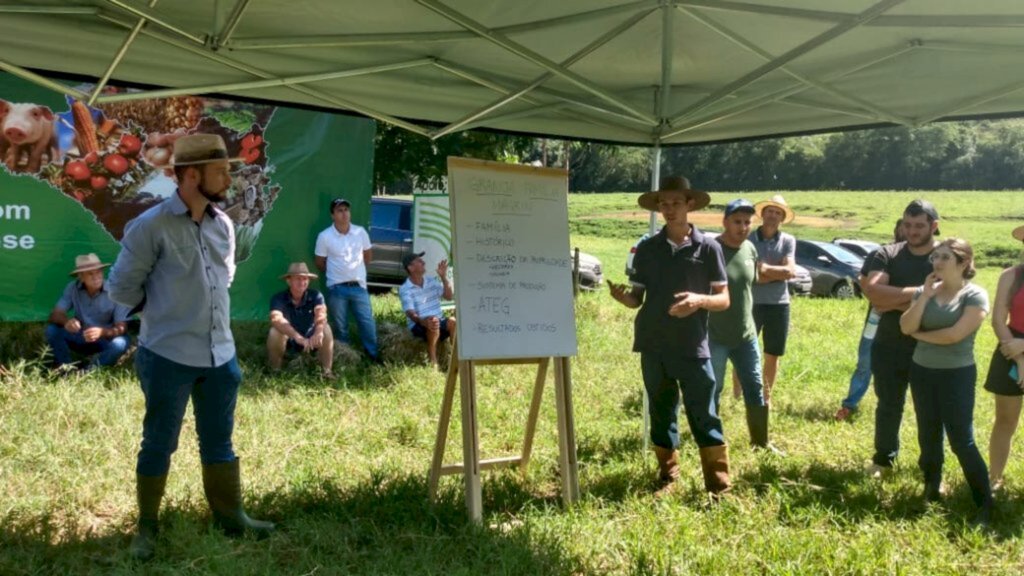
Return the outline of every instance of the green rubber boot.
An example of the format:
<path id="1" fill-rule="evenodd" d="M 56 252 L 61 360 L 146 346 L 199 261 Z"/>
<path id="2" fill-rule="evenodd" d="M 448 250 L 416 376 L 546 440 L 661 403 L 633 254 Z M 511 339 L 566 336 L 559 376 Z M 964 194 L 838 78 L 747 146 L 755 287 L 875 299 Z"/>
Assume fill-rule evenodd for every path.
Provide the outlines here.
<path id="1" fill-rule="evenodd" d="M 146 476 L 137 474 L 137 502 L 139 510 L 139 517 L 137 523 L 137 531 L 132 540 L 130 549 L 133 557 L 141 561 L 147 561 L 154 556 L 159 528 L 158 520 L 161 501 L 164 494 L 167 479 L 167 475 L 159 476 Z"/>
<path id="2" fill-rule="evenodd" d="M 238 536 L 248 531 L 260 538 L 268 536 L 275 528 L 274 523 L 251 519 L 245 512 L 242 505 L 239 460 L 232 462 L 203 465 L 203 475 L 204 491 L 212 512 L 214 523 L 230 536 Z"/>

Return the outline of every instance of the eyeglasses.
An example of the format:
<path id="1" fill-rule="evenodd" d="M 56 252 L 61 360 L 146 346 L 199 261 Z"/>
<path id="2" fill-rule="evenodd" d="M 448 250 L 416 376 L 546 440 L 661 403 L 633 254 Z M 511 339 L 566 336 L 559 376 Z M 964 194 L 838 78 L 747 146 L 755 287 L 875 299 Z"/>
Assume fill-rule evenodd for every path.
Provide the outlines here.
<path id="1" fill-rule="evenodd" d="M 955 254 L 945 252 L 939 253 L 934 252 L 929 255 L 929 260 L 932 264 L 938 261 L 944 261 L 955 260 L 956 258 Z"/>

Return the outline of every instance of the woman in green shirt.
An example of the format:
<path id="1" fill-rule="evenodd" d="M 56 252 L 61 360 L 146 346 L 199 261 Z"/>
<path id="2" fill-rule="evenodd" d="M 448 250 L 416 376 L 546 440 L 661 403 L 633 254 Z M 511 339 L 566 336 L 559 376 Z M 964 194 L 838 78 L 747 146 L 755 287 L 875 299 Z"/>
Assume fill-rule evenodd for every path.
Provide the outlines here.
<path id="1" fill-rule="evenodd" d="M 974 359 L 974 338 L 988 311 L 988 297 L 984 289 L 969 280 L 974 277 L 973 250 L 963 239 L 949 238 L 937 246 L 930 257 L 934 270 L 918 290 L 910 307 L 900 318 L 901 331 L 917 340 L 910 372 L 910 382 L 918 427 L 918 439 L 921 452 L 919 465 L 924 475 L 926 501 L 938 501 L 942 497 L 943 431 L 948 435 L 951 448 L 960 463 L 978 509 L 974 524 L 985 526 L 991 519 L 992 498 L 987 467 L 974 440 L 973 417 L 977 371 Z"/>

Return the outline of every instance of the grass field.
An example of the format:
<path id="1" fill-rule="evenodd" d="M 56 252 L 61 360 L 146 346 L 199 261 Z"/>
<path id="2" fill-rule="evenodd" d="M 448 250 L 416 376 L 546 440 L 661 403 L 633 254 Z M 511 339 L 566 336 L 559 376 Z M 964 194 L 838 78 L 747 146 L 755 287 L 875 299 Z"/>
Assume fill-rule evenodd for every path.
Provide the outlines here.
<path id="1" fill-rule="evenodd" d="M 280 532 L 266 541 L 231 540 L 210 528 L 202 488 L 192 417 L 189 413 L 169 479 L 159 557 L 143 567 L 133 565 L 126 550 L 134 522 L 134 460 L 140 438 L 143 398 L 128 367 L 62 381 L 41 373 L 36 356 L 39 326 L 0 325 L 0 361 L 5 364 L 0 390 L 0 574 L 737 574 L 1020 574 L 1024 569 L 1024 442 L 1018 437 L 991 533 L 972 531 L 966 524 L 973 506 L 955 458 L 948 451 L 945 479 L 952 492 L 943 505 L 926 507 L 921 502 L 913 410 L 908 402 L 901 438 L 904 448 L 895 475 L 879 484 L 861 473 L 872 451 L 874 397 L 870 393 L 852 423 L 836 423 L 831 418 L 846 390 L 865 309 L 864 302 L 800 298 L 794 303 L 791 341 L 773 399 L 772 440 L 788 454 L 785 458 L 750 451 L 742 404 L 723 398 L 723 418 L 730 443 L 735 490 L 723 503 L 712 507 L 703 493 L 696 447 L 684 433 L 682 491 L 665 501 L 652 499 L 654 458 L 642 451 L 639 358 L 630 352 L 633 314 L 602 293 L 583 294 L 576 304 L 580 350 L 573 371 L 582 502 L 567 510 L 560 505 L 552 391 L 546 393 L 530 475 L 524 479 L 510 471 L 484 473 L 484 524 L 467 525 L 460 476 L 445 477 L 438 503 L 428 503 L 426 482 L 444 378 L 423 365 L 347 366 L 335 381 L 323 382 L 311 370 L 271 377 L 261 363 L 263 324 L 235 325 L 245 380 L 238 404 L 235 443 L 242 463 L 249 513 L 280 522 Z M 828 239 L 836 235 L 883 239 L 905 203 L 917 193 L 786 193 L 799 214 L 820 217 L 813 224 L 790 227 L 798 236 Z M 606 277 L 621 282 L 626 251 L 646 227 L 644 215 L 633 215 L 636 194 L 571 196 L 572 244 L 602 258 Z M 1011 261 L 1020 250 L 1008 238 L 1010 228 L 1024 221 L 1024 203 L 1012 193 L 928 193 L 943 215 L 942 232 L 966 236 L 994 260 Z M 525 424 L 532 378 L 527 368 L 481 368 L 478 387 L 481 442 L 485 456 L 516 453 Z M 992 399 L 979 385 L 975 436 L 985 455 L 993 416 Z M 996 339 L 986 325 L 978 335 L 978 371 L 984 375 Z M 374 298 L 378 321 L 401 321 L 396 295 Z M 457 413 L 446 460 L 462 460 Z M 998 268 L 986 267 L 977 280 L 993 294 Z M 715 193 L 712 202 L 720 208 L 732 196 Z"/>

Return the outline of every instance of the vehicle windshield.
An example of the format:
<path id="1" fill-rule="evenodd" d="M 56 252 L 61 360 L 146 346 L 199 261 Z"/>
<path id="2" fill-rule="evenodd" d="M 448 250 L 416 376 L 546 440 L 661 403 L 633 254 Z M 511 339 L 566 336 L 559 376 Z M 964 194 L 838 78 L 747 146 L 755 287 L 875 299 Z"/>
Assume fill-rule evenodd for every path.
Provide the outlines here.
<path id="1" fill-rule="evenodd" d="M 863 265 L 863 259 L 849 251 L 839 246 L 833 244 L 823 243 L 816 243 L 817 246 L 827 252 L 833 257 L 843 263 L 859 267 Z"/>

